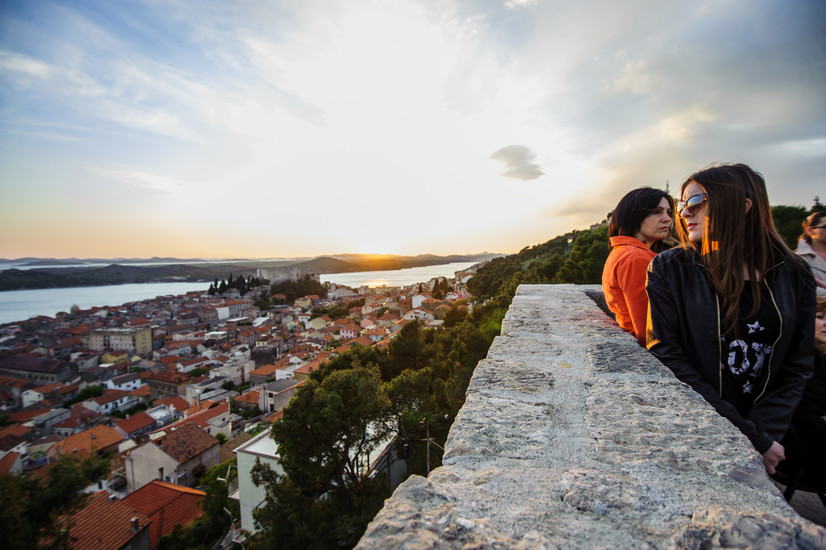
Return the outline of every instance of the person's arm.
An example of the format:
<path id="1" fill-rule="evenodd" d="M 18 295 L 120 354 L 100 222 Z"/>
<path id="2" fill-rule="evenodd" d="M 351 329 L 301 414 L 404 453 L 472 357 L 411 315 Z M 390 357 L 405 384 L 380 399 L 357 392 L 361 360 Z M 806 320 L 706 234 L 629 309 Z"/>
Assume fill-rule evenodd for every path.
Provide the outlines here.
<path id="1" fill-rule="evenodd" d="M 782 444 L 774 441 L 768 450 L 763 453 L 763 463 L 767 473 L 771 475 L 775 473 L 777 465 L 783 460 L 785 460 L 785 449 Z"/>
<path id="2" fill-rule="evenodd" d="M 630 316 L 634 334 L 641 346 L 645 346 L 646 334 L 646 320 L 648 308 L 648 296 L 645 289 L 647 269 L 651 259 L 639 254 L 629 254 L 626 259 L 616 266 L 616 274 L 618 283 L 622 289 L 627 309 Z"/>
<path id="3" fill-rule="evenodd" d="M 759 429 L 755 423 L 741 415 L 733 405 L 721 397 L 719 390 L 703 377 L 698 366 L 694 365 L 683 343 L 689 341 L 683 335 L 689 331 L 689 327 L 682 327 L 681 281 L 669 279 L 663 268 L 663 256 L 658 256 L 651 263 L 648 270 L 646 287 L 649 300 L 649 313 L 647 327 L 647 349 L 671 370 L 679 380 L 689 385 L 722 415 L 734 424 L 752 443 L 756 450 L 762 454 L 769 450 L 774 440 L 768 433 Z M 702 345 L 719 346 L 719 336 L 715 336 Z M 711 302 L 707 307 L 714 308 L 718 306 Z M 668 261 L 680 261 L 670 257 Z M 710 330 L 707 326 L 699 330 Z"/>

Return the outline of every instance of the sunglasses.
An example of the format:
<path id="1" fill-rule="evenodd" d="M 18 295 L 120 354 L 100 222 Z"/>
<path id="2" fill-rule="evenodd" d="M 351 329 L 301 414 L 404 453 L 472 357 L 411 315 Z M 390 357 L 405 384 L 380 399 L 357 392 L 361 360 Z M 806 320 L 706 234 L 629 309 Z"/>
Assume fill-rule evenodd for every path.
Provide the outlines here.
<path id="1" fill-rule="evenodd" d="M 708 199 L 707 193 L 698 193 L 690 197 L 685 201 L 678 201 L 676 204 L 676 211 L 679 216 L 683 216 L 683 210 L 687 208 L 691 214 L 695 214 L 700 211 L 700 210 Z"/>

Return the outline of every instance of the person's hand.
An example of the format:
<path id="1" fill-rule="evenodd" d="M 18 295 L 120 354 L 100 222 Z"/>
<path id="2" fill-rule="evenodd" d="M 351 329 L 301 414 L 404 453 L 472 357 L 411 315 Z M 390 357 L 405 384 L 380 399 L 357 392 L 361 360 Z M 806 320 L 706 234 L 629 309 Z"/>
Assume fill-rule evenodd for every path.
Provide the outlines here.
<path id="1" fill-rule="evenodd" d="M 775 473 L 775 469 L 779 462 L 785 459 L 785 449 L 781 444 L 775 441 L 767 451 L 763 455 L 763 463 L 767 473 L 771 475 Z"/>

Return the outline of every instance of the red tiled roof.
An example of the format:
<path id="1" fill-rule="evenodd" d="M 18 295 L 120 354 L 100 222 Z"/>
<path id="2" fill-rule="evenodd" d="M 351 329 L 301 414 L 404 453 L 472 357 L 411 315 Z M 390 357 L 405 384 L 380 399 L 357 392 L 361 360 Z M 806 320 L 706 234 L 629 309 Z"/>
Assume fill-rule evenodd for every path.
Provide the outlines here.
<path id="1" fill-rule="evenodd" d="M 167 382 L 177 384 L 181 384 L 187 381 L 191 378 L 188 374 L 170 371 L 161 371 L 154 374 L 148 379 L 163 382 Z"/>
<path id="2" fill-rule="evenodd" d="M 187 410 L 190 406 L 189 402 L 187 402 L 184 398 L 177 396 L 172 397 L 166 397 L 157 399 L 153 402 L 154 406 L 159 406 L 164 405 L 168 407 L 174 407 L 177 412 L 181 412 Z"/>
<path id="3" fill-rule="evenodd" d="M 143 385 L 129 392 L 129 396 L 142 397 L 148 397 L 150 394 L 150 387 L 147 385 Z"/>
<path id="4" fill-rule="evenodd" d="M 12 435 L 23 438 L 28 433 L 33 429 L 28 427 L 27 427 L 22 424 L 14 424 L 6 427 L 0 430 L 0 439 L 8 435 Z"/>
<path id="5" fill-rule="evenodd" d="M 186 462 L 190 458 L 199 455 L 214 445 L 218 446 L 218 441 L 196 425 L 190 422 L 186 422 L 173 431 L 162 437 L 152 442 L 154 444 L 180 464 Z"/>
<path id="6" fill-rule="evenodd" d="M 139 529 L 148 527 L 150 520 L 146 515 L 120 500 L 109 500 L 107 491 L 101 491 L 94 494 L 86 505 L 71 516 L 69 520 L 71 525 L 69 533 L 70 545 L 73 550 L 98 550 L 106 548 L 122 548 L 138 534 L 132 530 L 133 519 L 138 521 Z"/>
<path id="7" fill-rule="evenodd" d="M 206 427 L 209 420 L 222 414 L 229 412 L 229 404 L 227 401 L 218 403 L 213 402 L 210 406 L 193 414 L 189 414 L 183 419 L 172 425 L 180 424 L 184 422 L 191 422 L 202 428 Z"/>
<path id="8" fill-rule="evenodd" d="M 53 447 L 55 453 L 68 454 L 76 453 L 80 456 L 85 458 L 90 455 L 93 450 L 103 450 L 118 443 L 123 440 L 122 436 L 113 428 L 108 426 L 100 425 L 69 436 L 64 439 L 57 442 Z"/>
<path id="9" fill-rule="evenodd" d="M 50 411 L 50 408 L 42 408 L 44 409 L 39 409 L 24 411 L 19 411 L 10 413 L 8 418 L 10 422 L 24 422 L 31 419 L 46 413 Z"/>
<path id="10" fill-rule="evenodd" d="M 24 380 L 20 378 L 14 378 L 10 376 L 0 376 L 0 386 L 5 386 L 11 388 L 22 388 L 26 386 L 29 382 L 28 380 Z"/>
<path id="11" fill-rule="evenodd" d="M 9 452 L 2 458 L 0 458 L 0 475 L 4 474 L 9 473 L 17 460 L 20 456 L 20 453 L 16 452 Z"/>
<path id="12" fill-rule="evenodd" d="M 145 412 L 141 411 L 125 419 L 116 420 L 115 424 L 128 435 L 134 432 L 155 424 L 155 420 Z"/>
<path id="13" fill-rule="evenodd" d="M 200 412 L 207 409 L 216 404 L 216 402 L 212 400 L 207 400 L 203 401 L 199 401 L 183 410 L 184 416 L 189 416 Z"/>
<path id="14" fill-rule="evenodd" d="M 87 401 L 93 401 L 100 405 L 104 405 L 118 400 L 128 395 L 128 392 L 124 390 L 110 389 L 109 390 L 105 390 L 103 395 L 101 396 L 88 399 Z"/>
<path id="15" fill-rule="evenodd" d="M 153 480 L 125 497 L 122 501 L 149 517 L 152 522 L 150 527 L 151 547 L 156 548 L 161 537 L 172 532 L 175 526 L 179 524 L 184 528 L 202 516 L 201 504 L 205 496 L 204 492 L 157 480 Z"/>
<path id="16" fill-rule="evenodd" d="M 253 374 L 260 376 L 270 376 L 274 374 L 276 367 L 274 364 L 267 364 L 250 372 L 251 376 Z"/>
<path id="17" fill-rule="evenodd" d="M 242 403 L 257 404 L 259 399 L 260 394 L 260 390 L 252 390 L 235 398 L 236 403 L 240 402 Z"/>
<path id="18" fill-rule="evenodd" d="M 54 390 L 58 389 L 63 387 L 63 383 L 59 382 L 55 382 L 48 384 L 34 388 L 30 391 L 35 391 L 35 392 L 47 394 Z"/>

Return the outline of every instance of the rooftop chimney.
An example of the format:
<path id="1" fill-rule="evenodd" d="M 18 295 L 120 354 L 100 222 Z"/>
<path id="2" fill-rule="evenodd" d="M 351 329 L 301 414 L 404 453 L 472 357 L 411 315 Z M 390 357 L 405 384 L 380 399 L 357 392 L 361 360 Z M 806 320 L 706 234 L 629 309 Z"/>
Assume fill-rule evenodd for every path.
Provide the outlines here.
<path id="1" fill-rule="evenodd" d="M 137 532 L 139 529 L 139 519 L 136 517 L 132 517 L 131 520 L 131 526 L 132 532 Z"/>

